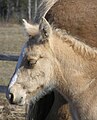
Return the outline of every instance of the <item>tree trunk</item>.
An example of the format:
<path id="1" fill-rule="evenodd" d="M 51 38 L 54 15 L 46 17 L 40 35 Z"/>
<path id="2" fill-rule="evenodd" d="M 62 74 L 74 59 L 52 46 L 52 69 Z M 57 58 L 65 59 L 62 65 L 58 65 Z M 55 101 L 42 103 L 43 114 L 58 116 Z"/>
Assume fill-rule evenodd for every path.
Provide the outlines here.
<path id="1" fill-rule="evenodd" d="M 9 20 L 10 12 L 10 3 L 9 2 L 11 1 L 8 0 L 7 5 L 7 9 L 6 22 L 10 21 Z"/>
<path id="2" fill-rule="evenodd" d="M 31 0 L 28 0 L 28 16 L 30 22 L 31 20 Z"/>
<path id="3" fill-rule="evenodd" d="M 35 16 L 37 12 L 37 0 L 35 0 Z"/>
<path id="4" fill-rule="evenodd" d="M 18 9 L 19 5 L 19 0 L 17 0 L 16 2 L 16 6 Z"/>

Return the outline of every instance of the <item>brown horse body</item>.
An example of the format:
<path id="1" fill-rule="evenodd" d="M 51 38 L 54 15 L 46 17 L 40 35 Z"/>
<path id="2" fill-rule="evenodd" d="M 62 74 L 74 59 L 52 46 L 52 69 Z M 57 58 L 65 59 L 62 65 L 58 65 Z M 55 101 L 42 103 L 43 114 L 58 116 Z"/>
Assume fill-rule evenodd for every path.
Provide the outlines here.
<path id="1" fill-rule="evenodd" d="M 97 10 L 97 0 L 58 0 L 58 2 L 54 5 L 53 6 L 48 12 L 46 15 L 46 19 L 51 23 L 53 23 L 56 27 L 61 29 L 65 29 L 69 34 L 78 38 L 80 38 L 79 40 L 83 41 L 84 42 L 90 46 L 95 47 L 97 47 L 97 14 L 96 16 Z"/>

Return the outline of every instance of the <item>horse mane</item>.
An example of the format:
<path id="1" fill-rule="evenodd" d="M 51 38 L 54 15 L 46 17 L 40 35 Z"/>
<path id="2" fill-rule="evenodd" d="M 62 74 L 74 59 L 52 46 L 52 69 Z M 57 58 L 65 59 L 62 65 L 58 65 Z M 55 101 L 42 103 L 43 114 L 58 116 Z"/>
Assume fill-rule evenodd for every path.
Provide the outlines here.
<path id="1" fill-rule="evenodd" d="M 51 8 L 58 0 L 41 0 L 38 7 L 34 20 L 35 21 L 33 22 L 38 24 L 40 21 L 43 16 L 44 18 L 47 13 Z"/>
<path id="2" fill-rule="evenodd" d="M 56 33 L 60 38 L 62 40 L 64 40 L 62 41 L 66 43 L 70 46 L 68 47 L 73 47 L 71 48 L 75 51 L 74 52 L 79 54 L 83 57 L 89 59 L 95 59 L 97 56 L 97 49 L 93 47 L 93 48 L 80 41 L 76 38 L 66 33 L 66 31 L 59 29 L 55 29 Z"/>

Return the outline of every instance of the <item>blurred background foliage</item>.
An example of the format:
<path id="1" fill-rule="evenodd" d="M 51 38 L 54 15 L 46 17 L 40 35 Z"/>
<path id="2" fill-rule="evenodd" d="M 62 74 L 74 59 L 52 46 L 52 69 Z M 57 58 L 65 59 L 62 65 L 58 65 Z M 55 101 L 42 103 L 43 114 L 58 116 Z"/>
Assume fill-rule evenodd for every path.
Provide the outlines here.
<path id="1" fill-rule="evenodd" d="M 15 22 L 20 23 L 21 19 L 25 18 L 30 21 L 33 20 L 34 17 L 36 12 L 37 12 L 37 8 L 40 1 L 41 0 L 0 0 L 0 22 L 15 23 Z"/>

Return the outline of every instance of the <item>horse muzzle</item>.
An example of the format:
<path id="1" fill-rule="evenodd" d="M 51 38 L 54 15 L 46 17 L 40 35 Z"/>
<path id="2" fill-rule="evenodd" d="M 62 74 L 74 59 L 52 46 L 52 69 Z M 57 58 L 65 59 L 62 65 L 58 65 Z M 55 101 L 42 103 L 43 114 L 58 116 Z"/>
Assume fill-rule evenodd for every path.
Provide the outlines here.
<path id="1" fill-rule="evenodd" d="M 17 86 L 14 86 L 10 88 L 9 87 L 6 93 L 6 96 L 8 100 L 10 103 L 10 104 L 23 105 L 25 104 L 26 94 L 26 93 L 22 88 L 21 90 L 19 86 L 15 87 Z"/>

